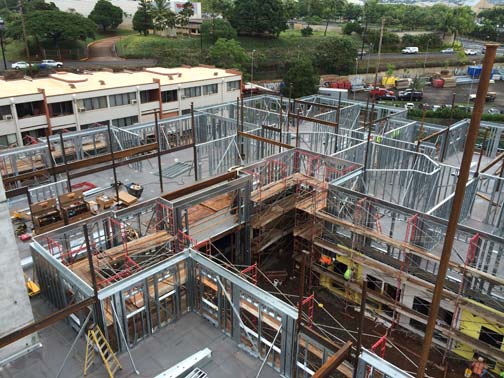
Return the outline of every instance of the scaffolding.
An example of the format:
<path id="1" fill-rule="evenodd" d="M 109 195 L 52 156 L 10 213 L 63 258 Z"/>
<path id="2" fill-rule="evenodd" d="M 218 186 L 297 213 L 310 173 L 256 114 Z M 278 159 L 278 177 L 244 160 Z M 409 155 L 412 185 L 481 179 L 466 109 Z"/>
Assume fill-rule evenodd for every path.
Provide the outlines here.
<path id="1" fill-rule="evenodd" d="M 362 281 L 371 282 L 366 310 L 393 332 L 400 328 L 421 335 L 426 325 L 431 295 L 438 272 L 440 257 L 458 174 L 458 160 L 463 149 L 468 120 L 461 121 L 447 127 L 407 120 L 404 109 L 376 105 L 369 109 L 363 104 L 315 96 L 294 101 L 274 96 L 260 96 L 201 110 L 167 122 L 188 138 L 175 141 L 195 148 L 198 165 L 198 181 L 194 185 L 121 211 L 102 214 L 87 221 L 90 231 L 90 246 L 104 292 L 121 286 L 122 295 L 102 302 L 105 314 L 111 301 L 118 304 L 125 298 L 129 300 L 122 311 L 130 319 L 132 345 L 142 339 L 151 316 L 146 309 L 137 312 L 154 292 L 151 281 L 135 281 L 137 277 L 147 277 L 153 269 L 167 264 L 189 248 L 199 251 L 198 258 L 211 258 L 230 269 L 236 264 L 236 274 L 267 270 L 280 260 L 288 274 L 294 272 L 303 250 L 309 252 L 307 287 L 311 295 L 314 286 L 322 286 L 341 297 L 348 307 L 361 303 Z M 435 342 L 470 360 L 474 350 L 494 361 L 504 361 L 503 351 L 477 338 L 482 323 L 497 331 L 504 322 L 504 234 L 504 180 L 500 161 L 504 159 L 501 143 L 502 127 L 497 124 L 485 124 L 489 129 L 485 148 L 480 151 L 483 168 L 475 167 L 468 183 L 443 293 L 442 308 L 436 328 Z M 239 297 L 220 277 L 188 260 L 179 260 L 180 266 L 152 278 L 167 277 L 167 288 L 160 297 L 172 292 L 177 285 L 185 287 L 176 300 L 172 296 L 168 306 L 193 306 L 206 318 L 259 355 L 266 356 L 270 347 L 272 354 L 268 360 L 276 369 L 284 369 L 281 340 L 284 336 L 274 321 L 262 325 L 261 306 L 248 296 Z M 45 281 L 43 288 L 55 304 L 70 300 L 54 283 L 71 288 L 73 297 L 90 293 L 89 281 L 75 268 L 87 253 L 80 223 L 37 237 L 36 267 Z M 306 335 L 298 339 L 298 373 L 308 376 L 320 366 L 320 361 L 301 359 L 312 344 Z M 162 233 L 163 241 L 147 254 L 144 238 L 158 238 Z M 104 257 L 111 251 L 121 257 L 122 267 L 115 267 Z M 309 316 L 318 309 L 303 295 L 304 311 Z M 243 322 L 238 337 L 233 330 L 232 313 Z M 150 256 L 147 260 L 138 259 L 132 251 L 136 243 L 142 245 L 139 256 Z M 198 290 L 185 284 L 198 276 Z M 313 348 L 317 356 L 325 355 L 322 347 Z M 230 303 L 244 303 L 244 308 L 233 309 Z M 136 134 L 144 126 L 135 126 Z"/>

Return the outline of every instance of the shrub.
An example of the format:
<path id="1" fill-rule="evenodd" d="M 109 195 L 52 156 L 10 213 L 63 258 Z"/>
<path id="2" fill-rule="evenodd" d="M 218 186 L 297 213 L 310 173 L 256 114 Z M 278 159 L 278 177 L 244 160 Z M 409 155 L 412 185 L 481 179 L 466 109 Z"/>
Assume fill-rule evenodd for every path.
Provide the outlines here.
<path id="1" fill-rule="evenodd" d="M 304 27 L 306 28 L 301 29 L 301 35 L 304 37 L 308 37 L 312 35 L 313 35 L 313 28 L 310 27 L 310 26 Z"/>

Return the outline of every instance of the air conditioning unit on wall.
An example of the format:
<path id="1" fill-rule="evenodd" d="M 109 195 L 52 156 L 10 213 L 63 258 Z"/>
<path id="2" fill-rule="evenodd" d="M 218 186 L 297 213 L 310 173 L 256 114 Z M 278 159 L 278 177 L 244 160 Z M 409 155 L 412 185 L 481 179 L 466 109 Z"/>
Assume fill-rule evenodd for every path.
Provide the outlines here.
<path id="1" fill-rule="evenodd" d="M 13 118 L 13 116 L 11 115 L 4 115 L 3 118 L 5 120 L 12 120 Z"/>
<path id="2" fill-rule="evenodd" d="M 137 100 L 135 99 L 131 99 L 130 102 L 130 104 L 135 105 L 133 104 L 137 104 Z"/>
<path id="3" fill-rule="evenodd" d="M 79 107 L 81 108 L 78 108 L 78 112 L 85 112 L 86 110 L 87 109 L 83 107 Z"/>

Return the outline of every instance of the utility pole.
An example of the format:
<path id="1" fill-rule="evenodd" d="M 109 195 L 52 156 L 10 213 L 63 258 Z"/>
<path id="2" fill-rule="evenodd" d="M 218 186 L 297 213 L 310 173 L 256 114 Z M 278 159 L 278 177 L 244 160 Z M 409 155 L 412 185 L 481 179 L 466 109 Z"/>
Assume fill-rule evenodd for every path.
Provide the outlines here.
<path id="1" fill-rule="evenodd" d="M 375 70 L 374 87 L 376 87 L 379 68 L 381 61 L 381 50 L 383 37 L 384 29 L 385 18 L 383 17 L 382 16 L 381 25 L 380 36 L 378 50 L 378 62 L 376 65 Z"/>
<path id="2" fill-rule="evenodd" d="M 431 347 L 433 334 L 434 332 L 442 297 L 443 289 L 452 251 L 455 235 L 457 230 L 458 222 L 465 193 L 465 187 L 468 179 L 477 137 L 481 119 L 484 110 L 485 100 L 489 85 L 490 78 L 493 65 L 496 56 L 497 44 L 487 44 L 479 83 L 473 111 L 467 136 L 455 192 L 453 204 L 446 232 L 433 296 L 420 359 L 418 366 L 417 378 L 424 378 L 427 363 Z"/>
<path id="3" fill-rule="evenodd" d="M 24 42 L 26 57 L 27 58 L 29 64 L 30 57 L 30 53 L 28 43 L 26 28 L 25 21 L 23 0 L 19 0 L 19 7 L 21 19 L 22 29 Z M 30 65 L 30 71 L 31 69 L 31 63 Z"/>

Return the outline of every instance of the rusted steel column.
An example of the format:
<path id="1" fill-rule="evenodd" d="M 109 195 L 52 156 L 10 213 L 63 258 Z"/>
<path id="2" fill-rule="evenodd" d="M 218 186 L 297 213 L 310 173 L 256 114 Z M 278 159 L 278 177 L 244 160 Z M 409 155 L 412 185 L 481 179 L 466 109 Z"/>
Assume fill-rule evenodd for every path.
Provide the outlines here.
<path id="1" fill-rule="evenodd" d="M 486 51 L 484 59 L 473 112 L 467 136 L 461 165 L 456 187 L 453 204 L 448 224 L 444 243 L 440 260 L 438 274 L 433 296 L 422 348 L 421 357 L 418 365 L 417 378 L 424 378 L 428 359 L 437 318 L 442 297 L 442 293 L 447 272 L 462 205 L 465 193 L 465 187 L 469 176 L 473 153 L 482 115 L 484 110 L 485 100 L 488 89 L 493 65 L 496 56 L 497 44 L 486 44 Z"/>

